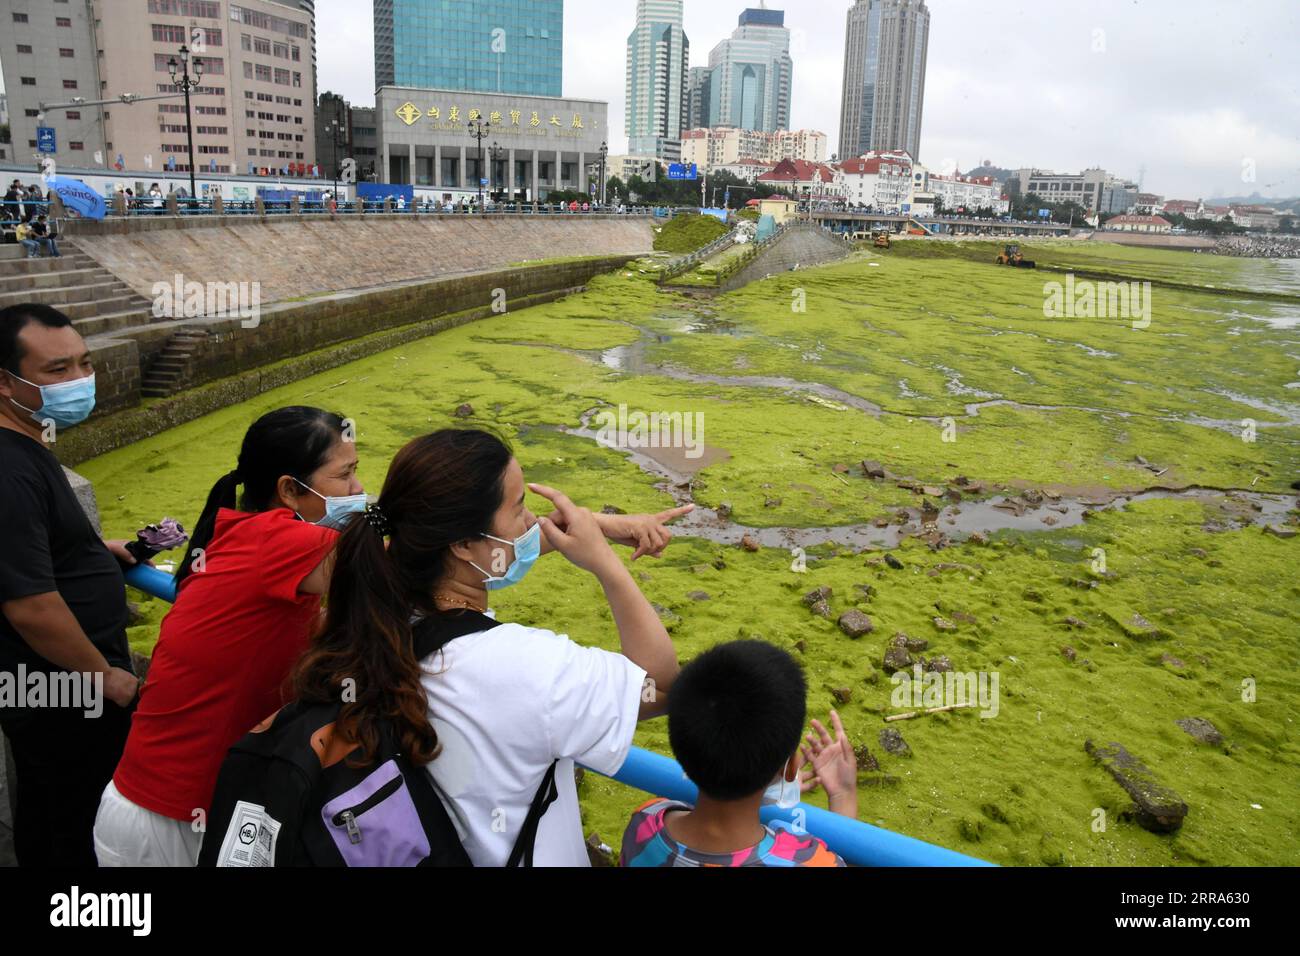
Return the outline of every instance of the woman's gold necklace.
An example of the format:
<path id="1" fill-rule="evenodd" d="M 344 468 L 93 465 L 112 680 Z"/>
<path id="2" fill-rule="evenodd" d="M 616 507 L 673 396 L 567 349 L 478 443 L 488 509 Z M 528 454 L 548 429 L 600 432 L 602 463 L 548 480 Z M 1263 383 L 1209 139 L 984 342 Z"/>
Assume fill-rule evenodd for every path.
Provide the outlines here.
<path id="1" fill-rule="evenodd" d="M 486 607 L 481 607 L 462 599 L 443 594 L 434 594 L 435 601 L 442 603 L 475 611 L 479 613 L 486 613 Z"/>

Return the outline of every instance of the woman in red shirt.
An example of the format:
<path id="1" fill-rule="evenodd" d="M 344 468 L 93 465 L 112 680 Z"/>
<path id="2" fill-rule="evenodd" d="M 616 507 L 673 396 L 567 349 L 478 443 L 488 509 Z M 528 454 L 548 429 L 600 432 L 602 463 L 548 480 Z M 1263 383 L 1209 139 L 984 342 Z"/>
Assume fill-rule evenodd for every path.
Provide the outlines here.
<path id="1" fill-rule="evenodd" d="M 315 629 L 338 531 L 349 513 L 364 509 L 366 499 L 357 476 L 358 455 L 349 422 L 321 409 L 294 407 L 273 411 L 256 422 L 245 435 L 237 468 L 213 487 L 179 573 L 177 603 L 165 619 L 122 759 L 103 796 L 95 827 L 95 847 L 100 866 L 194 865 L 202 839 L 207 809 L 221 763 L 231 745 L 289 699 L 285 679 Z M 237 487 L 243 486 L 240 510 L 235 510 Z"/>

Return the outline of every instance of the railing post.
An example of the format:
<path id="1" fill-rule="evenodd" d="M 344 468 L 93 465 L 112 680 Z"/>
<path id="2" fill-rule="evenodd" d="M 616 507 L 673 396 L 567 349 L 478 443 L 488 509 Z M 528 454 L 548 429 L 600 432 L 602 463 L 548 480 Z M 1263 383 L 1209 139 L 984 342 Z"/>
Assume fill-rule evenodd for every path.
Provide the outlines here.
<path id="1" fill-rule="evenodd" d="M 212 195 L 212 212 L 214 216 L 224 216 L 224 199 L 221 193 L 217 192 Z"/>
<path id="2" fill-rule="evenodd" d="M 265 218 L 266 214 L 266 209 L 265 202 L 262 196 L 258 196 L 255 200 L 255 210 L 257 215 L 261 218 Z"/>

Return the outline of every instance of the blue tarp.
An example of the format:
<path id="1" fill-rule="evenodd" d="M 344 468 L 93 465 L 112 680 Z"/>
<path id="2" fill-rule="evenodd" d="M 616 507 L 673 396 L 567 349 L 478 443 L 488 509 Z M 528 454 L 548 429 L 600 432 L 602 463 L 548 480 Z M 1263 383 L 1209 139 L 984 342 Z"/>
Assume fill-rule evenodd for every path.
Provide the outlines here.
<path id="1" fill-rule="evenodd" d="M 776 225 L 774 217 L 770 214 L 760 216 L 757 231 L 756 240 L 760 242 L 770 237 L 776 230 Z"/>
<path id="2" fill-rule="evenodd" d="M 356 187 L 358 199 L 381 202 L 390 197 L 395 201 L 400 198 L 404 198 L 408 205 L 414 203 L 414 187 L 409 185 L 371 183 L 358 183 Z"/>
<path id="3" fill-rule="evenodd" d="M 258 186 L 258 196 L 266 202 L 291 202 L 296 195 L 303 201 L 314 202 L 323 201 L 324 192 L 318 188 L 308 191 Z"/>

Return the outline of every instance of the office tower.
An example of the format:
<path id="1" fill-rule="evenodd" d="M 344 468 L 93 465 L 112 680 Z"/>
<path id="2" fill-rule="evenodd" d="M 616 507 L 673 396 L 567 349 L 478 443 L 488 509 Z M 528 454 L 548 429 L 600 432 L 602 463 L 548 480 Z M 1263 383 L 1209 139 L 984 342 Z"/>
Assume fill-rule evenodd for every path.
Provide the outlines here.
<path id="1" fill-rule="evenodd" d="M 738 26 L 731 37 L 720 42 L 710 53 L 708 125 L 737 127 L 742 129 L 770 132 L 788 128 L 793 64 L 790 53 L 790 31 L 784 26 L 784 11 L 750 8 L 741 13 Z"/>
<path id="2" fill-rule="evenodd" d="M 23 124 L 19 127 L 15 102 L 15 157 L 26 161 L 34 151 L 39 104 L 74 104 L 46 111 L 45 123 L 56 130 L 56 162 L 68 166 L 187 172 L 190 167 L 185 104 L 172 80 L 169 65 L 184 45 L 190 50 L 190 74 L 202 64 L 201 82 L 191 97 L 196 172 L 247 173 L 250 168 L 304 176 L 316 160 L 314 72 L 309 68 L 315 32 L 311 0 L 143 0 L 131 3 L 103 0 L 45 4 L 22 0 L 0 0 L 0 19 L 6 29 L 0 52 L 10 96 L 21 90 Z M 114 100 L 126 94 L 155 99 L 92 105 L 97 100 Z"/>
<path id="3" fill-rule="evenodd" d="M 923 0 L 858 0 L 848 12 L 840 139 L 840 158 L 854 157 L 868 151 L 903 150 L 916 159 L 919 152 L 930 14 Z"/>
<path id="4" fill-rule="evenodd" d="M 714 71 L 707 67 L 693 67 L 688 70 L 688 104 L 685 125 L 686 129 L 697 129 L 706 128 L 712 125 L 709 110 L 711 79 Z"/>
<path id="5" fill-rule="evenodd" d="M 563 0 L 374 0 L 375 85 L 558 97 L 562 95 L 563 36 Z"/>
<path id="6" fill-rule="evenodd" d="M 84 4 L 49 6 L 25 0 L 0 0 L 0 55 L 11 123 L 11 144 L 0 145 L 7 161 L 30 165 L 38 153 L 37 128 L 54 129 L 55 160 L 62 164 L 78 166 L 90 165 L 93 152 L 104 150 L 103 130 L 99 107 L 90 107 L 41 111 L 40 103 L 68 103 L 78 97 L 98 99 L 99 81 L 92 17 Z"/>
<path id="7" fill-rule="evenodd" d="M 683 0 L 637 0 L 636 27 L 627 40 L 626 91 L 626 131 L 629 138 L 629 154 L 650 155 L 673 162 L 680 158 L 682 132 L 689 117 L 688 87 L 689 41 L 683 30 Z"/>

